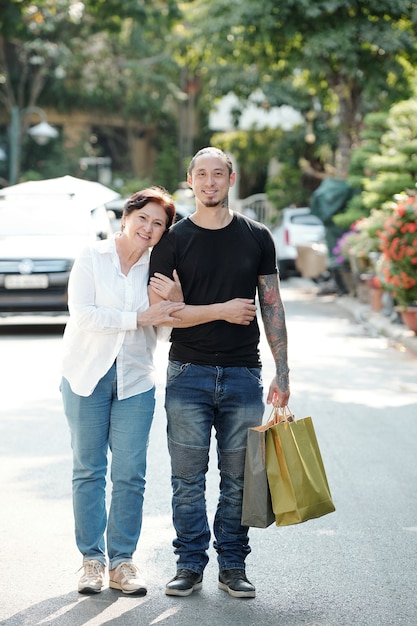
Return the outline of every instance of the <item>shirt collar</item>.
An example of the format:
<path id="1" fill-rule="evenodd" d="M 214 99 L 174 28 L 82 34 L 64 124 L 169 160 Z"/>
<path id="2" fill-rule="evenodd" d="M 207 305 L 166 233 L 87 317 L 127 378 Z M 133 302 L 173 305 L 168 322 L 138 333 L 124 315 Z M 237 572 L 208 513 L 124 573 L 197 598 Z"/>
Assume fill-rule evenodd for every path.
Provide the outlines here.
<path id="1" fill-rule="evenodd" d="M 117 253 L 115 240 L 116 234 L 113 235 L 113 236 L 107 239 L 101 241 L 98 246 L 99 252 L 103 254 L 110 253 L 112 258 L 120 261 Z M 142 255 L 135 265 L 142 265 L 149 264 L 151 251 L 152 250 L 148 249 Z"/>

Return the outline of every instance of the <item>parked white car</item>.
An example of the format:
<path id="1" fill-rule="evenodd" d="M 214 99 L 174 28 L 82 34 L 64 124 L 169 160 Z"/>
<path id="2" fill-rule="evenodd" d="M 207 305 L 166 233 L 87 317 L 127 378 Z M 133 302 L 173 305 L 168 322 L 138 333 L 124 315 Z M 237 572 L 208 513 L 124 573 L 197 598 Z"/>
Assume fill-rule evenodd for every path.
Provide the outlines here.
<path id="1" fill-rule="evenodd" d="M 276 227 L 272 229 L 272 233 L 275 243 L 277 254 L 277 259 L 280 273 L 280 277 L 283 281 L 292 274 L 296 274 L 297 246 L 305 246 L 311 244 L 320 243 L 324 245 L 325 239 L 325 228 L 320 218 L 312 214 L 309 207 L 287 207 L 282 210 L 280 223 Z"/>
<path id="2" fill-rule="evenodd" d="M 111 226 L 107 211 L 103 205 L 91 210 L 68 197 L 36 196 L 24 199 L 13 197 L 0 200 L 0 316 L 5 316 L 26 313 L 67 313 L 67 286 L 70 272 L 75 258 L 83 247 L 98 239 L 104 239 L 112 235 Z"/>

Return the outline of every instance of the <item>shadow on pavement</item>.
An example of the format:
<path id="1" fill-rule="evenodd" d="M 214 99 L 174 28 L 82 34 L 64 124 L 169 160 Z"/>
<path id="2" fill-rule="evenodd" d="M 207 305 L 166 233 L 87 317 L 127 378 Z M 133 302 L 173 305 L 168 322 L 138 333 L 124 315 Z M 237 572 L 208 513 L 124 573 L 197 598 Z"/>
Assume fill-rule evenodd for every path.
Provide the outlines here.
<path id="1" fill-rule="evenodd" d="M 20 626 L 24 625 L 39 626 L 46 624 L 53 626 L 82 626 L 87 624 L 97 626 L 109 625 L 118 626 L 150 626 L 158 624 L 168 624 L 172 626 L 210 626 L 214 624 L 229 626 L 237 625 L 256 626 L 260 623 L 267 626 L 295 626 L 301 624 L 312 626 L 324 617 L 314 613 L 314 609 L 306 610 L 305 606 L 280 613 L 279 604 L 265 606 L 264 599 L 238 600 L 216 590 L 216 598 L 212 593 L 198 592 L 187 598 L 169 598 L 159 591 L 158 596 L 150 594 L 143 598 L 129 596 L 107 589 L 97 596 L 82 596 L 75 592 L 49 599 L 29 607 L 2 621 L 1 626 Z"/>

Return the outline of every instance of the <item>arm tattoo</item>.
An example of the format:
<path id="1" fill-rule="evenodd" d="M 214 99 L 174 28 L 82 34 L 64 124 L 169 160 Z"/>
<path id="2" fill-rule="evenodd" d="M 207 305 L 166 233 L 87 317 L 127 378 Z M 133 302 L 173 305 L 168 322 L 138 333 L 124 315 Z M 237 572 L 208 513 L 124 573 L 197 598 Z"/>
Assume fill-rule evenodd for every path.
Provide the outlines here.
<path id="1" fill-rule="evenodd" d="M 258 293 L 260 306 L 266 337 L 276 364 L 276 377 L 279 388 L 283 391 L 289 390 L 289 376 L 287 346 L 287 334 L 285 318 L 285 313 L 279 289 L 278 276 L 275 274 L 258 276 Z"/>

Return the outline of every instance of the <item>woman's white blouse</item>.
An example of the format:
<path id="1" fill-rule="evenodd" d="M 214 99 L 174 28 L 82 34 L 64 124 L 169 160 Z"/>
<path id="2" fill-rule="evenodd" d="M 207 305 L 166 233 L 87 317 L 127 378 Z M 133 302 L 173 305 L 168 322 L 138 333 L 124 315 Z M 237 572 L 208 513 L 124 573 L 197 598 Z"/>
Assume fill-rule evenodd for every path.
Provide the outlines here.
<path id="1" fill-rule="evenodd" d="M 137 312 L 145 310 L 149 307 L 147 288 L 150 250 L 146 251 L 126 276 L 122 273 L 114 237 L 96 243 L 84 250 L 76 260 L 71 271 L 68 288 L 68 304 L 70 315 L 64 334 L 62 372 L 75 393 L 82 396 L 89 396 L 117 358 L 117 397 L 123 399 L 151 389 L 155 382 L 153 362 L 153 355 L 156 344 L 156 330 L 151 326 L 137 328 Z"/>

